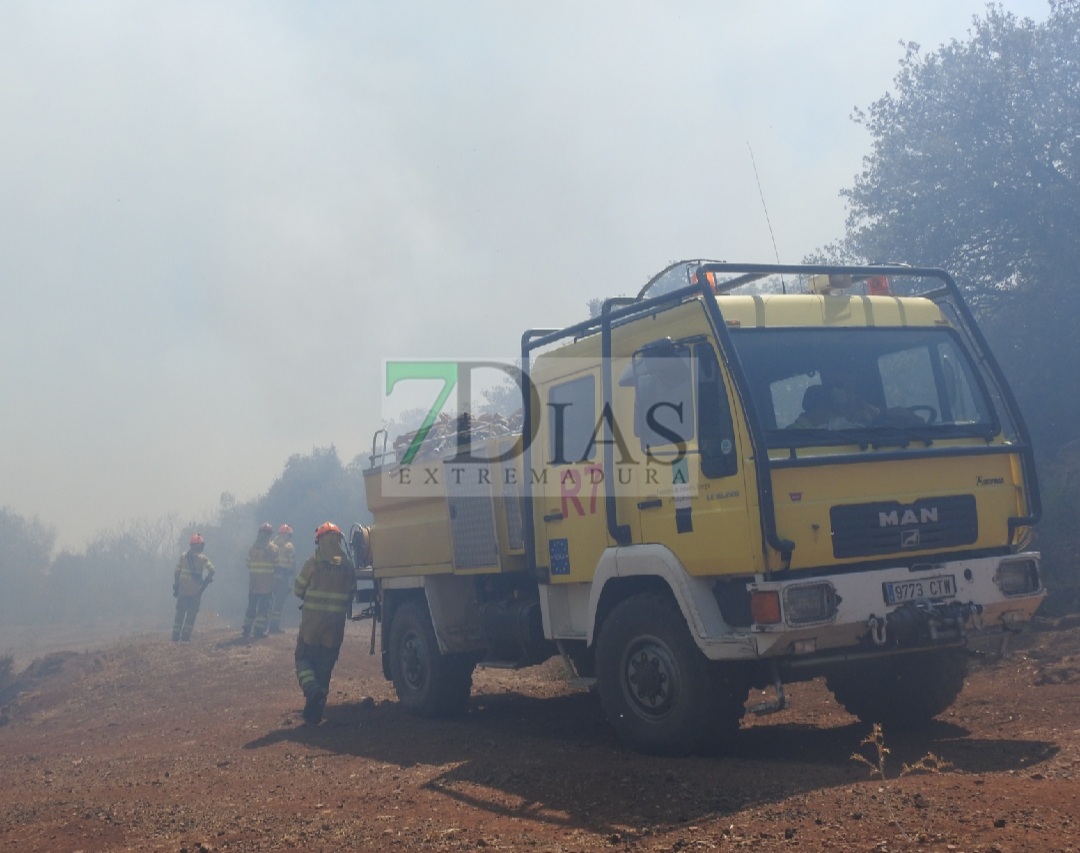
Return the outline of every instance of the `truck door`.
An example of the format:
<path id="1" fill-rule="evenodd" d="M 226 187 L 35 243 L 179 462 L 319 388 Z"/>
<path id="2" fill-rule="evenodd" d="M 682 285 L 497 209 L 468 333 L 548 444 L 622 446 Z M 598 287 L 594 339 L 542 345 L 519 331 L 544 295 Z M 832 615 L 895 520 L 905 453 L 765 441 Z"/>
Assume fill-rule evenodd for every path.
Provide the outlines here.
<path id="1" fill-rule="evenodd" d="M 598 372 L 594 370 L 556 380 L 540 388 L 542 411 L 541 423 L 532 455 L 532 488 L 535 506 L 536 558 L 539 565 L 548 564 L 551 583 L 590 581 L 600 556 L 608 544 L 605 509 L 605 489 L 600 445 L 594 439 L 598 421 L 600 384 Z"/>
<path id="2" fill-rule="evenodd" d="M 658 348 L 645 347 L 635 355 L 632 367 L 634 394 L 634 432 L 645 459 L 635 483 L 638 513 L 636 542 L 661 544 L 671 549 L 691 575 L 754 572 L 754 542 L 760 542 L 760 524 L 757 518 L 757 503 L 748 492 L 739 436 L 735 428 L 728 388 L 712 342 L 700 341 L 692 344 L 668 343 Z"/>

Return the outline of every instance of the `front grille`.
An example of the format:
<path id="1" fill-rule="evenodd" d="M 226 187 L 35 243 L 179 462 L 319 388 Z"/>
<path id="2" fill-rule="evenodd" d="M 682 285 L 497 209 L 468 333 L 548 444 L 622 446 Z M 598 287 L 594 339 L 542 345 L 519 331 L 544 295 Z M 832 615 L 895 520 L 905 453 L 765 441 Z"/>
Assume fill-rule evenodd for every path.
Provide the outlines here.
<path id="1" fill-rule="evenodd" d="M 978 540 L 978 523 L 975 497 L 970 494 L 921 499 L 908 505 L 893 501 L 833 506 L 830 511 L 833 551 L 835 558 L 859 557 L 938 549 L 971 544 Z"/>

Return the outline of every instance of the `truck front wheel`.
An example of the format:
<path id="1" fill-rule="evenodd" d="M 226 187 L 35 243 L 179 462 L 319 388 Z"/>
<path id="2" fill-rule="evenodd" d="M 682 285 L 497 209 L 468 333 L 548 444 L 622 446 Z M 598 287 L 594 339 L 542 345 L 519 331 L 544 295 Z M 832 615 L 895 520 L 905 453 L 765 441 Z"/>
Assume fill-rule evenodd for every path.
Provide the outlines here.
<path id="1" fill-rule="evenodd" d="M 726 746 L 737 732 L 749 688 L 739 678 L 731 678 L 698 649 L 675 602 L 665 595 L 649 593 L 635 596 L 618 604 L 603 622 L 596 646 L 597 690 L 605 715 L 621 740 L 642 753 L 682 756 L 694 752 L 714 752 Z"/>
<path id="2" fill-rule="evenodd" d="M 398 607 L 393 616 L 389 634 L 389 661 L 392 681 L 399 701 L 408 712 L 422 717 L 439 718 L 454 716 L 466 711 L 471 688 L 475 659 L 467 655 L 443 655 L 440 651 L 428 609 L 420 601 L 406 601 Z"/>
<path id="3" fill-rule="evenodd" d="M 850 665 L 827 676 L 826 684 L 837 700 L 847 711 L 866 723 L 880 723 L 884 728 L 909 729 L 924 725 L 952 705 L 962 690 L 967 672 L 966 654 L 964 650 L 952 648 L 924 653 L 916 653 L 865 663 Z"/>

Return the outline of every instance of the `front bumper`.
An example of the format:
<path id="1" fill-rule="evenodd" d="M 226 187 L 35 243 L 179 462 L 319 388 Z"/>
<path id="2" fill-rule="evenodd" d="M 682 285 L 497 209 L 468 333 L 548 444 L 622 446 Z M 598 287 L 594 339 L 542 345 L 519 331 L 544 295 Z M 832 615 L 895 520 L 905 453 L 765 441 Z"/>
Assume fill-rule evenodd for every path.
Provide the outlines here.
<path id="1" fill-rule="evenodd" d="M 975 635 L 1015 631 L 1032 617 L 1046 595 L 1038 573 L 1039 554 L 1034 552 L 1000 557 L 935 562 L 863 572 L 756 582 L 747 587 L 753 601 L 766 601 L 770 606 L 755 608 L 755 619 L 749 632 L 759 658 L 801 656 L 840 650 L 886 651 L 961 643 Z"/>

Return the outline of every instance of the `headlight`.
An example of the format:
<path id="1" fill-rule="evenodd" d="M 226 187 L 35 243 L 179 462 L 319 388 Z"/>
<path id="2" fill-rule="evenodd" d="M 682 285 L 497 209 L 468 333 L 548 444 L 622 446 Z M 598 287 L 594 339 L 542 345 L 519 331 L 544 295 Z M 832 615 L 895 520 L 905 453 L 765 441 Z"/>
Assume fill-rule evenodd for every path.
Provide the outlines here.
<path id="1" fill-rule="evenodd" d="M 994 577 L 994 581 L 1003 594 L 1008 597 L 1027 595 L 1037 592 L 1040 588 L 1038 565 L 1034 560 L 1020 560 L 1007 562 L 1000 564 Z"/>
<path id="2" fill-rule="evenodd" d="M 837 609 L 837 598 L 835 590 L 831 583 L 823 582 L 785 587 L 783 594 L 785 619 L 790 625 L 797 625 L 828 621 L 835 617 Z"/>

